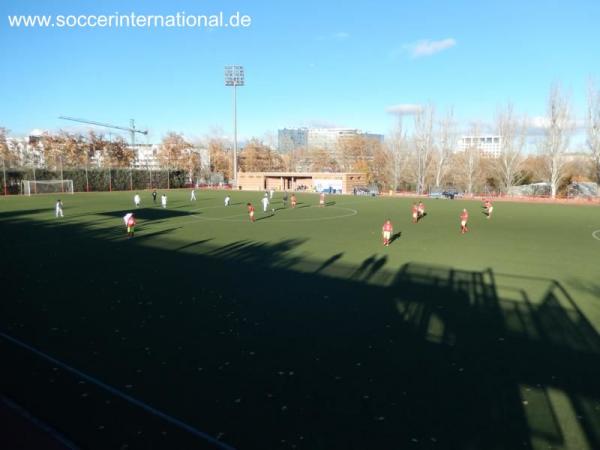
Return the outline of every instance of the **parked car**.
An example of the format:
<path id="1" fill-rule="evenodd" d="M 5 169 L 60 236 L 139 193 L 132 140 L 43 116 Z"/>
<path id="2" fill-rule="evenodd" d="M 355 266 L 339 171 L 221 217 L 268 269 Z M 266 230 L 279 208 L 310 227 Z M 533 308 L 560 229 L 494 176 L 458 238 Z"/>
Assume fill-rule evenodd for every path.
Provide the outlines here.
<path id="1" fill-rule="evenodd" d="M 379 189 L 376 185 L 373 185 L 369 186 L 359 186 L 355 187 L 353 191 L 354 195 L 364 195 L 375 196 L 379 195 Z"/>
<path id="2" fill-rule="evenodd" d="M 442 192 L 443 196 L 450 199 L 455 199 L 453 198 L 458 197 L 462 196 L 460 192 L 457 189 L 453 188 L 449 188 L 445 190 Z"/>
<path id="3" fill-rule="evenodd" d="M 445 196 L 445 192 L 441 190 L 431 190 L 428 195 L 431 198 L 444 198 Z"/>

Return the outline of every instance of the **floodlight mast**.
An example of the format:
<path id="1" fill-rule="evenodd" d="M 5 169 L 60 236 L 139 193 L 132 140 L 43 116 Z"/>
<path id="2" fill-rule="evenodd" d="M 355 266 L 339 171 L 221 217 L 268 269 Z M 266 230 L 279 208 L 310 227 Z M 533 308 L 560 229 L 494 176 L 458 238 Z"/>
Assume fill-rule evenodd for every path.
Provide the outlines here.
<path id="1" fill-rule="evenodd" d="M 233 115 L 234 137 L 233 162 L 233 187 L 237 189 L 237 114 L 237 86 L 244 86 L 245 80 L 243 66 L 237 65 L 225 66 L 225 86 L 233 86 Z"/>

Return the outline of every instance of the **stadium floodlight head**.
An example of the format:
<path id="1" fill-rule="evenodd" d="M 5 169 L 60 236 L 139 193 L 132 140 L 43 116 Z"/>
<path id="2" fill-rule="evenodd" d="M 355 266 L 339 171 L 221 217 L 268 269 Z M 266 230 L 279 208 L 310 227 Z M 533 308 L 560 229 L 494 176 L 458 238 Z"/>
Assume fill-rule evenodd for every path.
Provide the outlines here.
<path id="1" fill-rule="evenodd" d="M 229 65 L 225 67 L 225 86 L 244 86 L 244 70 L 243 66 L 237 65 Z"/>
<path id="2" fill-rule="evenodd" d="M 244 70 L 243 66 L 237 65 L 227 65 L 224 72 L 225 78 L 225 86 L 233 86 L 233 114 L 234 136 L 233 163 L 232 170 L 233 174 L 233 188 L 237 187 L 237 96 L 236 92 L 238 86 L 244 86 L 245 81 L 244 76 Z"/>

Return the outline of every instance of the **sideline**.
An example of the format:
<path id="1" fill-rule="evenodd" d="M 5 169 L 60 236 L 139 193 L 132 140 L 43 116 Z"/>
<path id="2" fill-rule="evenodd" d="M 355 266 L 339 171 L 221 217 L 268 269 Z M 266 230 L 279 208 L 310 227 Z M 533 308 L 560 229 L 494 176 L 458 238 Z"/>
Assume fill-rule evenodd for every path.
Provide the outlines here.
<path id="1" fill-rule="evenodd" d="M 83 372 L 70 366 L 39 350 L 20 340 L 0 331 L 0 337 L 22 348 L 27 350 L 61 368 L 87 381 L 128 402 L 139 407 L 145 411 L 170 423 L 190 433 L 195 436 L 211 443 L 224 450 L 235 450 L 234 448 L 220 441 L 206 433 L 195 428 L 190 425 L 139 400 Z"/>

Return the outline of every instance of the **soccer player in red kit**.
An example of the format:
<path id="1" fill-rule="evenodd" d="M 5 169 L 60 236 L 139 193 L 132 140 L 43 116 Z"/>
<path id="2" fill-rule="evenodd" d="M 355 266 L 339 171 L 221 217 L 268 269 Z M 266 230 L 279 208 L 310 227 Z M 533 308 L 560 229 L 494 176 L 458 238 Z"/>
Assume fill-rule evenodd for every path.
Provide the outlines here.
<path id="1" fill-rule="evenodd" d="M 488 220 L 489 219 L 490 219 L 492 215 L 493 209 L 493 205 L 492 203 L 488 198 L 484 203 L 485 212 Z"/>
<path id="2" fill-rule="evenodd" d="M 418 219 L 418 207 L 416 203 L 413 203 L 412 210 L 412 221 L 413 223 L 417 223 Z"/>
<path id="3" fill-rule="evenodd" d="M 295 208 L 297 203 L 297 200 L 295 194 L 292 194 L 291 197 L 291 204 L 292 208 Z"/>
<path id="4" fill-rule="evenodd" d="M 247 203 L 248 212 L 249 216 L 251 222 L 255 222 L 255 210 L 254 206 L 250 203 Z"/>
<path id="5" fill-rule="evenodd" d="M 469 231 L 467 224 L 469 216 L 467 209 L 463 209 L 463 210 L 460 216 L 461 231 L 461 235 Z"/>
<path id="6" fill-rule="evenodd" d="M 419 202 L 419 203 L 417 206 L 417 219 L 419 220 L 423 218 L 425 214 L 425 204 L 424 206 L 423 202 Z"/>
<path id="7" fill-rule="evenodd" d="M 131 214 L 127 220 L 127 227 L 128 237 L 130 238 L 134 236 L 136 222 L 133 214 Z"/>
<path id="8" fill-rule="evenodd" d="M 393 225 L 392 225 L 390 220 L 389 219 L 384 222 L 382 229 L 383 243 L 384 246 L 389 246 L 393 230 Z"/>
<path id="9" fill-rule="evenodd" d="M 320 196 L 320 198 L 319 203 L 320 207 L 324 207 L 325 205 L 325 193 L 321 193 Z"/>

